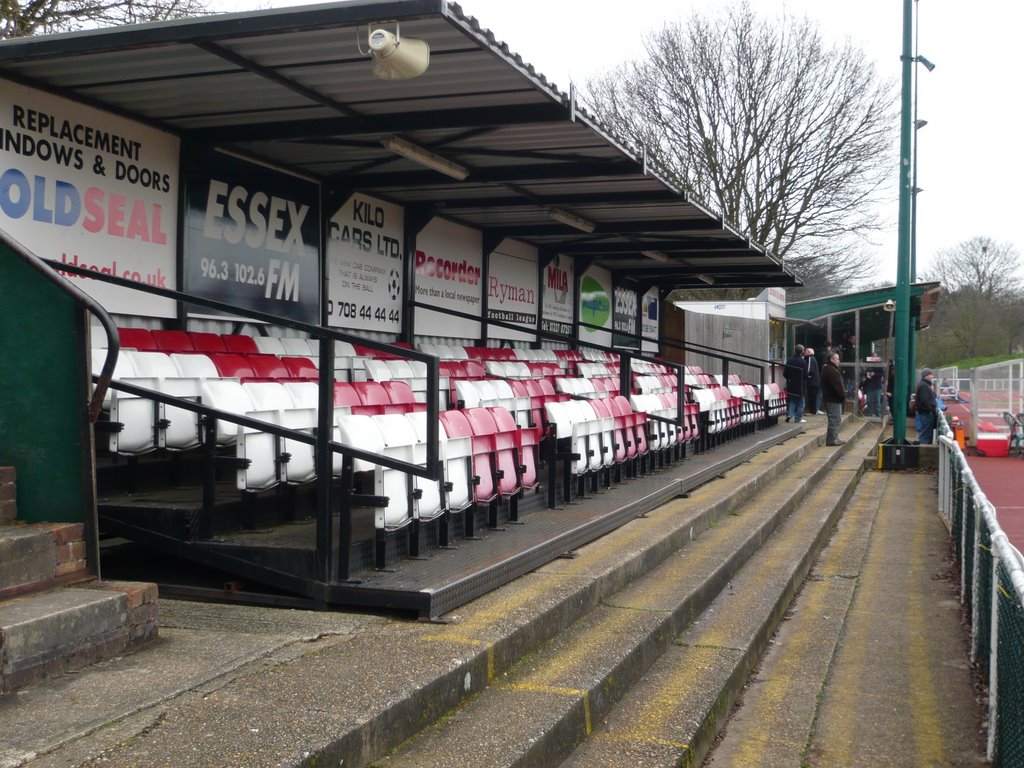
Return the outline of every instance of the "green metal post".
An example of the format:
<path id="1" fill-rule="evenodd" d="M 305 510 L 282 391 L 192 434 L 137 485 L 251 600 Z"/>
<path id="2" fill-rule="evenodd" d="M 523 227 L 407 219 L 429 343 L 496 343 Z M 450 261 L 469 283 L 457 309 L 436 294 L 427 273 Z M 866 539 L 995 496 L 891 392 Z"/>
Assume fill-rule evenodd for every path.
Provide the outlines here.
<path id="1" fill-rule="evenodd" d="M 898 260 L 897 265 L 895 333 L 895 370 L 893 429 L 894 443 L 898 445 L 906 442 L 906 418 L 909 389 L 910 280 L 910 256 L 912 172 L 911 154 L 912 122 L 911 98 L 912 94 L 913 40 L 912 0 L 903 0 L 902 96 L 900 146 L 898 240 Z"/>

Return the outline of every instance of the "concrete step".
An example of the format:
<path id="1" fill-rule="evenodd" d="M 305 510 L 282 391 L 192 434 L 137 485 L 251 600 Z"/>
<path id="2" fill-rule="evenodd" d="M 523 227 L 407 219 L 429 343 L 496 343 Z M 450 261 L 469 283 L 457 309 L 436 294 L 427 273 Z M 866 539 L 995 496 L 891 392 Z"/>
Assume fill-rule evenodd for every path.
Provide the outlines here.
<path id="1" fill-rule="evenodd" d="M 155 637 L 157 630 L 156 585 L 103 581 L 93 581 L 82 586 L 61 588 L 19 597 L 0 602 L 0 691 L 8 691 L 37 681 L 45 676 L 80 667 L 124 652 L 129 646 Z"/>
<path id="2" fill-rule="evenodd" d="M 544 644 L 564 634 L 571 625 L 660 564 L 670 562 L 686 571 L 687 550 L 736 521 L 745 526 L 749 511 L 780 477 L 800 478 L 811 473 L 794 465 L 811 456 L 824 466 L 833 464 L 841 451 L 820 446 L 824 425 L 811 431 L 791 434 L 784 443 L 768 440 L 742 464 L 724 471 L 684 496 L 664 502 L 603 537 L 474 600 L 444 617 L 448 624 L 379 619 L 349 636 L 325 640 L 283 662 L 246 670 L 218 683 L 215 695 L 185 696 L 173 705 L 174 717 L 165 721 L 163 706 L 140 712 L 137 719 L 111 713 L 106 720 L 124 719 L 126 731 L 106 737 L 102 760 L 111 768 L 131 768 L 159 764 L 191 764 L 200 752 L 208 765 L 369 765 L 439 719 L 453 716 L 490 686 L 501 686 L 513 664 L 534 656 Z M 473 765 L 479 750 L 450 758 L 449 765 Z M 81 763 L 80 750 L 68 749 L 67 764 Z M 502 724 L 494 724 L 495 739 L 502 740 Z M 140 733 L 131 729 L 145 722 Z M 159 659 L 147 664 L 160 668 Z M 849 424 L 850 433 L 861 426 Z"/>
<path id="3" fill-rule="evenodd" d="M 639 682 L 564 764 L 562 768 L 617 766 L 636 763 L 652 768 L 701 764 L 726 721 L 737 698 L 833 528 L 863 472 L 862 456 L 871 443 L 867 438 L 854 445 L 854 451 L 839 461 L 773 537 L 746 565 Z M 872 485 L 860 491 L 868 496 L 875 490 Z"/>
<path id="4" fill-rule="evenodd" d="M 39 591 L 91 578 L 87 568 L 83 525 L 71 523 L 43 524 L 29 525 L 0 525 L 0 600 L 34 591 Z"/>
<path id="5" fill-rule="evenodd" d="M 674 542 L 674 549 L 652 567 L 632 573 L 620 586 L 538 651 L 527 657 L 461 709 L 427 729 L 400 750 L 374 765 L 389 766 L 471 765 L 478 766 L 548 766 L 560 763 L 664 652 L 757 551 L 786 516 L 804 507 L 804 500 L 825 493 L 832 497 L 831 515 L 842 500 L 842 489 L 852 485 L 861 466 L 871 438 L 836 449 L 818 447 L 818 439 L 807 437 L 801 450 L 771 469 L 757 467 L 757 493 L 741 499 L 724 493 L 720 483 L 706 489 L 710 497 L 724 498 L 722 506 L 697 529 L 690 525 L 687 540 Z M 674 505 L 667 505 L 648 516 L 656 527 L 671 525 Z M 619 562 L 623 557 L 604 552 L 600 556 L 605 563 Z M 650 526 L 635 526 L 632 535 L 654 534 Z M 865 425 L 850 424 L 845 435 L 848 440 Z M 630 534 L 621 530 L 608 539 L 622 539 Z M 848 470 L 834 472 L 838 462 Z"/>
<path id="6" fill-rule="evenodd" d="M 121 653 L 128 647 L 149 640 L 157 635 L 156 585 L 123 582 L 97 581 L 88 570 L 82 523 L 53 523 L 25 524 L 16 522 L 16 493 L 14 468 L 4 467 L 0 469 L 0 585 L 0 693 L 23 687 L 53 673 L 78 668 Z"/>

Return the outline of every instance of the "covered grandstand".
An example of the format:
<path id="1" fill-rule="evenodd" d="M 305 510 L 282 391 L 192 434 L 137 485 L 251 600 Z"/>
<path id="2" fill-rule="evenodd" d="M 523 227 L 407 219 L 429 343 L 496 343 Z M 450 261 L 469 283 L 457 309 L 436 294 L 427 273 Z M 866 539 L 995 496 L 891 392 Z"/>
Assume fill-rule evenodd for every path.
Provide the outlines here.
<path id="1" fill-rule="evenodd" d="M 10 41 L 0 47 L 0 77 L 5 78 L 0 229 L 4 229 L 4 351 L 22 385 L 2 413 L 8 439 L 0 463 L 17 465 L 25 520 L 80 518 L 90 525 L 94 563 L 99 535 L 117 535 L 316 603 L 393 606 L 435 616 L 623 523 L 790 433 L 776 423 L 781 402 L 764 361 L 711 350 L 722 368 L 704 371 L 665 361 L 666 350 L 685 346 L 660 329 L 661 301 L 674 288 L 784 286 L 800 284 L 779 263 L 649 166 L 643 148 L 623 144 L 455 5 L 438 0 L 339 3 Z M 402 35 L 430 44 L 430 68 L 414 80 L 379 80 L 363 47 L 370 29 L 398 24 Z M 55 362 L 64 375 L 38 385 L 40 356 Z M 92 429 L 85 406 L 90 363 L 97 382 Z M 759 367 L 757 381 L 730 375 L 729 364 Z M 44 403 L 72 404 L 58 415 Z M 603 493 L 621 482 L 631 491 Z"/>

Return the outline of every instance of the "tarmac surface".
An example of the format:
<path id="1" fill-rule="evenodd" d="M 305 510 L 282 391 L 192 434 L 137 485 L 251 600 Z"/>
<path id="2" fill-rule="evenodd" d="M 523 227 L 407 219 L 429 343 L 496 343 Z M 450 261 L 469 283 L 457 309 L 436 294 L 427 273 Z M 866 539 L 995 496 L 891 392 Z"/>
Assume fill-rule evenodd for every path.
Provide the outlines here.
<path id="1" fill-rule="evenodd" d="M 447 687 L 476 691 L 492 676 L 499 647 L 492 628 L 517 620 L 518 612 L 538 612 L 580 589 L 572 560 L 559 567 L 532 573 L 460 609 L 460 622 L 448 629 L 393 616 L 353 613 L 330 613 L 160 600 L 160 639 L 140 651 L 0 697 L 0 768 L 94 766 L 287 766 L 307 763 L 312 745 L 323 744 L 370 709 L 393 706 L 396 716 L 430 721 L 446 712 L 442 693 Z M 984 761 L 983 716 L 974 692 L 944 527 L 936 513 L 934 474 L 868 472 L 860 482 L 878 484 L 878 503 L 850 507 L 747 691 L 743 704 L 712 757 L 711 765 L 872 766 L 981 765 Z M 777 743 L 780 755 L 751 764 L 729 745 L 746 727 L 756 727 L 761 743 Z M 401 709 L 410 691 L 425 689 L 415 712 Z M 755 708 L 759 695 L 771 700 L 771 716 Z M 808 432 L 824 431 L 824 419 L 811 417 Z M 529 633 L 528 622 L 515 631 Z"/>

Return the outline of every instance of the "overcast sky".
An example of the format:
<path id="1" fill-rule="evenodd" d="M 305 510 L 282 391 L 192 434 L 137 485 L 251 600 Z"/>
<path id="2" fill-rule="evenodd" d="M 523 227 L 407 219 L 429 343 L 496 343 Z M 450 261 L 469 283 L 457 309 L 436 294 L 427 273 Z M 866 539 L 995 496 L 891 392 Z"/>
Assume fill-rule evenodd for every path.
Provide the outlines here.
<path id="1" fill-rule="evenodd" d="M 1024 20 L 1024 3 L 1008 0 L 979 0 L 970 4 L 943 0 L 919 0 L 919 52 L 937 66 L 930 74 L 921 67 L 917 114 L 929 124 L 920 131 L 918 163 L 918 271 L 923 273 L 935 252 L 980 234 L 1011 244 L 1024 256 L 1021 209 L 1024 162 L 1019 136 L 1022 130 L 1021 76 L 1015 68 Z M 713 13 L 725 0 L 629 0 L 626 4 L 585 0 L 463 0 L 462 7 L 562 89 L 643 53 L 643 35 L 669 21 L 685 18 L 693 9 Z M 831 0 L 749 0 L 755 11 L 767 16 L 805 15 L 819 22 L 825 38 L 840 43 L 848 37 L 875 61 L 881 73 L 899 81 L 902 44 L 902 0 L 860 0 L 854 3 Z M 886 212 L 890 232 L 872 249 L 874 264 L 866 267 L 866 279 L 895 281 L 896 269 L 897 185 L 895 171 Z"/>
<path id="2" fill-rule="evenodd" d="M 1012 244 L 1024 258 L 1024 236 L 1020 228 L 1021 184 L 1024 162 L 1018 137 L 1021 131 L 1021 76 L 1014 66 L 1024 22 L 1024 4 L 1016 0 L 976 0 L 971 4 L 948 0 L 918 0 L 920 53 L 937 65 L 930 73 L 921 68 L 918 114 L 929 123 L 920 132 L 918 164 L 918 272 L 925 272 L 934 254 L 977 235 Z M 589 77 L 643 54 L 643 35 L 694 11 L 715 13 L 727 0 L 463 0 L 461 7 L 565 92 L 571 81 L 582 85 Z M 748 0 L 756 12 L 771 17 L 806 16 L 818 21 L 826 39 L 839 43 L 848 38 L 875 61 L 882 75 L 899 81 L 902 44 L 902 0 Z M 865 280 L 896 280 L 897 183 L 895 169 L 885 214 L 889 227 L 871 250 L 871 263 L 865 265 Z M 233 10 L 297 4 L 293 1 L 214 0 L 216 7 Z"/>

